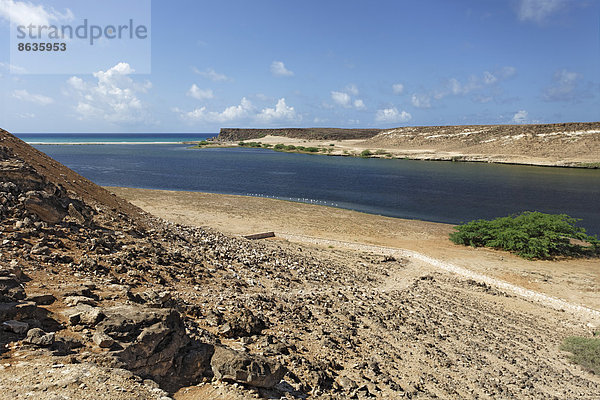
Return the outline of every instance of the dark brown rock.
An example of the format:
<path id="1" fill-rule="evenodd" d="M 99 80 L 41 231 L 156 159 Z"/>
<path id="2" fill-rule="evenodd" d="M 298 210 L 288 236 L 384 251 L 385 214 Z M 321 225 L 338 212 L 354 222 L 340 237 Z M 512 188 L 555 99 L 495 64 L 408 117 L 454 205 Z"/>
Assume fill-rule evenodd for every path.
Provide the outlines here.
<path id="1" fill-rule="evenodd" d="M 287 370 L 284 367 L 263 357 L 254 355 L 250 355 L 221 346 L 217 346 L 211 360 L 211 365 L 215 378 L 228 381 L 232 381 L 258 387 L 270 388 L 280 382 Z"/>

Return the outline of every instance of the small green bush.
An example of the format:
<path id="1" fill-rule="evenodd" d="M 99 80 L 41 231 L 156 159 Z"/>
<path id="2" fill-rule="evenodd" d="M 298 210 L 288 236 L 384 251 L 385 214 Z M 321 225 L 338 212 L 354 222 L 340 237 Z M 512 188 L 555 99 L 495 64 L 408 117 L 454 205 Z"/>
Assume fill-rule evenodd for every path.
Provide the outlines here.
<path id="1" fill-rule="evenodd" d="M 372 154 L 370 150 L 366 149 L 367 150 L 363 150 L 360 154 L 360 157 L 366 158 L 371 156 Z"/>
<path id="2" fill-rule="evenodd" d="M 561 347 L 561 350 L 570 352 L 572 353 L 571 360 L 596 374 L 600 374 L 600 338 L 591 338 L 577 337 L 573 336 L 565 339 Z"/>
<path id="3" fill-rule="evenodd" d="M 511 251 L 526 259 L 548 259 L 558 256 L 572 256 L 595 255 L 600 254 L 600 240 L 595 236 L 586 235 L 584 228 L 574 226 L 579 220 L 564 214 L 555 215 L 536 212 L 524 212 L 523 214 L 489 220 L 477 220 L 455 227 L 456 232 L 450 233 L 450 240 L 457 244 L 469 245 L 475 247 L 489 247 Z M 578 243 L 574 243 L 572 239 L 587 243 L 588 247 Z"/>
<path id="4" fill-rule="evenodd" d="M 275 150 L 281 151 L 286 149 L 286 146 L 283 144 L 277 144 L 272 148 Z"/>
<path id="5" fill-rule="evenodd" d="M 240 142 L 237 144 L 241 147 L 260 148 L 264 147 L 263 146 L 260 142 Z"/>

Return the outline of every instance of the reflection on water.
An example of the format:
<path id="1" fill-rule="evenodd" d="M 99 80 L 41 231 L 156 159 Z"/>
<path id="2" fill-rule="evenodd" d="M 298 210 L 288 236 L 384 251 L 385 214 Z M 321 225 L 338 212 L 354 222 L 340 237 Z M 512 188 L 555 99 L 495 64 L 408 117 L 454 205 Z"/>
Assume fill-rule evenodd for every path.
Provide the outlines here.
<path id="1" fill-rule="evenodd" d="M 266 150 L 241 148 L 191 150 L 182 145 L 116 145 L 54 146 L 37 145 L 37 148 L 100 185 L 195 191 L 245 195 L 249 193 L 287 199 L 306 199 L 350 209 L 396 217 L 413 218 L 439 222 L 458 223 L 478 218 L 490 218 L 528 210 L 533 210 L 551 213 L 565 213 L 584 220 L 582 224 L 592 233 L 600 233 L 600 170 L 588 170 L 487 164 L 368 159 L 280 153 Z"/>

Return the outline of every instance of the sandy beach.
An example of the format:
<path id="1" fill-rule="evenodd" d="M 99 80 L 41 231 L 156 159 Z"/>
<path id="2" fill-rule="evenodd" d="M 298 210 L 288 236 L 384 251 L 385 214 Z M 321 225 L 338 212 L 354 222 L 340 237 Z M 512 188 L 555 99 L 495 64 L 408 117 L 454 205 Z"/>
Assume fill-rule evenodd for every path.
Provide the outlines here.
<path id="1" fill-rule="evenodd" d="M 274 231 L 278 241 L 284 234 L 290 241 L 295 236 L 301 236 L 408 250 L 482 274 L 573 303 L 600 310 L 600 278 L 597 273 L 599 263 L 597 259 L 578 259 L 543 261 L 528 261 L 506 252 L 482 248 L 477 249 L 455 245 L 448 240 L 448 234 L 453 231 L 451 225 L 386 217 L 329 207 L 263 198 L 191 192 L 153 190 L 109 187 L 108 190 L 138 206 L 144 210 L 165 219 L 179 224 L 209 227 L 235 235 L 246 235 Z"/>

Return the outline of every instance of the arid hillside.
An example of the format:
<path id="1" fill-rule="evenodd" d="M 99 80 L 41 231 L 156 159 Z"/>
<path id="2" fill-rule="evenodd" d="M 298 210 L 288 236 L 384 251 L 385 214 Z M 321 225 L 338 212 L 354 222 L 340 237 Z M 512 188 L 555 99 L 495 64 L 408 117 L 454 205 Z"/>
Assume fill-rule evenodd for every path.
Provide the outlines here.
<path id="1" fill-rule="evenodd" d="M 374 252 L 294 244 L 281 239 L 254 242 L 208 229 L 169 223 L 145 213 L 23 143 L 5 131 L 0 133 L 0 399 L 174 399 L 184 400 L 270 398 L 302 399 L 433 398 L 589 399 L 597 396 L 600 378 L 571 363 L 559 346 L 567 335 L 593 336 L 590 313 L 555 309 L 472 279 L 466 279 L 416 260 L 381 255 Z"/>
<path id="2" fill-rule="evenodd" d="M 318 140 L 338 140 L 361 139 L 366 139 L 374 136 L 382 131 L 379 129 L 353 129 L 331 128 L 293 128 L 271 129 L 255 129 L 233 128 L 222 128 L 218 136 L 218 140 L 223 141 L 241 141 L 261 138 L 267 136 L 277 136 L 301 139 Z"/>
<path id="3" fill-rule="evenodd" d="M 453 160 L 479 160 L 502 161 L 537 160 L 566 165 L 572 165 L 590 163 L 600 163 L 600 122 L 593 123 L 575 123 L 535 125 L 451 126 L 429 127 L 410 127 L 387 130 L 360 144 L 367 147 L 436 153 L 448 153 Z"/>
<path id="4" fill-rule="evenodd" d="M 334 129 L 324 130 L 319 128 L 262 130 L 252 129 L 223 129 L 217 139 L 222 143 L 228 141 L 231 145 L 244 140 L 252 140 L 273 146 L 277 144 L 311 147 L 316 148 L 315 153 L 337 156 L 353 156 L 387 158 L 398 158 L 424 160 L 465 161 L 594 168 L 600 168 L 600 121 L 590 123 L 573 123 L 526 125 L 439 126 L 405 127 L 383 130 L 352 130 Z"/>

